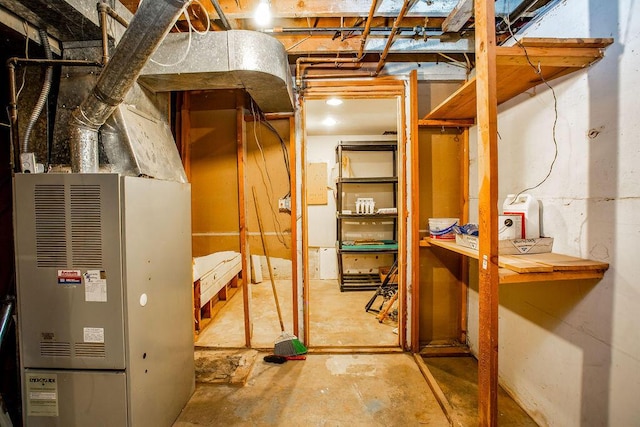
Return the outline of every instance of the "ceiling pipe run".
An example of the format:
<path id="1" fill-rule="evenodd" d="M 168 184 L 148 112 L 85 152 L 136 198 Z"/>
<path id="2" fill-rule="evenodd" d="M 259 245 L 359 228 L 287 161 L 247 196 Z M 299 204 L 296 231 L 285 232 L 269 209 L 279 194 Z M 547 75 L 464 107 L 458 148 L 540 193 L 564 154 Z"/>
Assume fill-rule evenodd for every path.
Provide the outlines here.
<path id="1" fill-rule="evenodd" d="M 72 169 L 73 173 L 98 173 L 98 132 L 101 127 L 122 101 L 137 79 L 142 69 L 152 54 L 164 38 L 184 8 L 188 0 L 150 0 L 142 2 L 119 43 L 112 58 L 101 74 L 94 88 L 80 106 L 73 111 L 70 123 L 70 144 Z"/>
<path id="2" fill-rule="evenodd" d="M 380 57 L 378 64 L 374 73 L 374 77 L 378 75 L 384 66 L 387 57 L 390 49 L 393 43 L 395 36 L 398 32 L 400 23 L 404 17 L 407 12 L 413 4 L 415 0 L 404 0 L 403 5 L 397 17 L 394 22 L 391 33 L 387 39 L 387 43 Z"/>
<path id="3" fill-rule="evenodd" d="M 108 39 L 108 35 L 107 16 L 112 18 L 121 25 L 126 28 L 128 27 L 129 23 L 123 18 L 109 5 L 103 1 L 98 3 L 97 7 L 98 11 L 101 30 L 103 47 L 102 64 L 105 66 L 109 59 Z"/>
<path id="4" fill-rule="evenodd" d="M 364 49 L 371 27 L 371 23 L 379 0 L 372 0 L 372 2 L 366 22 L 364 31 L 362 35 L 358 55 L 354 58 L 313 58 L 301 57 L 296 60 L 296 86 L 301 89 L 302 88 L 303 72 L 302 65 L 303 63 L 312 64 L 326 63 L 325 64 L 335 63 L 336 68 L 338 63 L 360 63 L 364 57 Z"/>

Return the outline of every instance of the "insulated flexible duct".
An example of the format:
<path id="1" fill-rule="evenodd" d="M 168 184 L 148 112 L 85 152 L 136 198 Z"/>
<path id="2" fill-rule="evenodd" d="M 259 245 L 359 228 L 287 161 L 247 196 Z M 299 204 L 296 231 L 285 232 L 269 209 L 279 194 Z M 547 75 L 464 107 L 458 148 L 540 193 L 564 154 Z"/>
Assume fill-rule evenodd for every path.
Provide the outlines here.
<path id="1" fill-rule="evenodd" d="M 24 137 L 21 146 L 21 153 L 25 153 L 30 152 L 29 147 L 29 141 L 34 126 L 43 110 L 48 98 L 52 83 L 53 70 L 53 66 L 47 66 L 45 70 L 45 77 L 43 86 L 41 92 L 32 112 L 31 116 L 26 128 Z M 39 33 L 42 45 L 45 51 L 45 55 L 47 59 L 52 59 L 52 52 L 48 40 L 48 36 L 45 30 L 39 28 Z"/>
<path id="2" fill-rule="evenodd" d="M 95 87 L 78 108 L 73 111 L 70 126 L 70 142 L 72 171 L 78 173 L 98 173 L 98 131 L 120 103 L 136 81 L 142 69 L 157 47 L 162 41 L 180 14 L 188 0 L 149 0 L 142 2 L 121 39 L 110 61 L 101 74 Z"/>

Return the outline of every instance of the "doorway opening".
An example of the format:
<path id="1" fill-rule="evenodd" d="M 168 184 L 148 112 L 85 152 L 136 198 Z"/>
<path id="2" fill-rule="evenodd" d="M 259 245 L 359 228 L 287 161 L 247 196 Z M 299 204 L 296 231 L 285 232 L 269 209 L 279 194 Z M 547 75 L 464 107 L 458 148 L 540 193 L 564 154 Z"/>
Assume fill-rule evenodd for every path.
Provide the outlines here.
<path id="1" fill-rule="evenodd" d="M 302 155 L 304 192 L 302 213 L 306 217 L 303 244 L 305 288 L 305 329 L 310 347 L 397 348 L 400 344 L 399 321 L 404 310 L 403 304 L 404 284 L 399 274 L 386 275 L 399 260 L 398 244 L 401 228 L 399 219 L 405 194 L 400 184 L 404 168 L 399 153 L 403 145 L 401 96 L 373 97 L 348 95 L 337 91 L 319 96 L 308 96 L 303 101 L 303 130 Z"/>

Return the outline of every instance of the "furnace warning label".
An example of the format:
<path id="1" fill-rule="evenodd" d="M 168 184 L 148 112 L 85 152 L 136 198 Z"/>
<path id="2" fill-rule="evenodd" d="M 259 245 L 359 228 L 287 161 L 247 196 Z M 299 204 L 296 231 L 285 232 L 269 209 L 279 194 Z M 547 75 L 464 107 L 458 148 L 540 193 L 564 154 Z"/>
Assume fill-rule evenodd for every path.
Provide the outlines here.
<path id="1" fill-rule="evenodd" d="M 81 270 L 58 270 L 57 278 L 58 284 L 67 285 L 80 285 L 82 282 L 82 275 Z"/>
<path id="2" fill-rule="evenodd" d="M 58 399 L 57 374 L 39 373 L 27 373 L 25 377 L 26 381 L 27 411 L 27 416 L 58 416 Z"/>
<path id="3" fill-rule="evenodd" d="M 85 343 L 104 343 L 104 328 L 100 328 L 85 327 L 83 330 L 83 338 Z"/>
<path id="4" fill-rule="evenodd" d="M 107 287 L 106 274 L 104 270 L 89 270 L 84 274 L 85 290 L 85 301 L 90 302 L 107 302 Z"/>

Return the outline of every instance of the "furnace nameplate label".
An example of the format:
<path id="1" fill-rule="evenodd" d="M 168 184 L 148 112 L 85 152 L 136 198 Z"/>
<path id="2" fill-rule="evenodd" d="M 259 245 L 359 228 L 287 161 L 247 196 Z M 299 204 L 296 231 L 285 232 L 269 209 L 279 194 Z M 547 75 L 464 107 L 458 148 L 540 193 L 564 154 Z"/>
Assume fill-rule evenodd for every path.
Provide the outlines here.
<path id="1" fill-rule="evenodd" d="M 106 274 L 104 270 L 89 270 L 84 274 L 85 288 L 85 301 L 90 302 L 107 302 L 107 287 Z"/>
<path id="2" fill-rule="evenodd" d="M 39 373 L 35 374 L 27 373 L 25 378 L 26 382 L 27 412 L 27 416 L 58 416 L 58 400 L 57 375 L 53 374 Z"/>
<path id="3" fill-rule="evenodd" d="M 85 343 L 104 343 L 104 328 L 100 328 L 85 327 L 83 330 L 83 338 Z"/>

